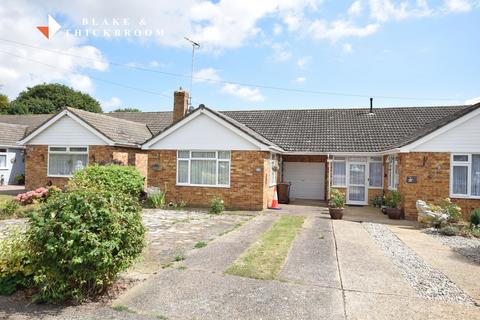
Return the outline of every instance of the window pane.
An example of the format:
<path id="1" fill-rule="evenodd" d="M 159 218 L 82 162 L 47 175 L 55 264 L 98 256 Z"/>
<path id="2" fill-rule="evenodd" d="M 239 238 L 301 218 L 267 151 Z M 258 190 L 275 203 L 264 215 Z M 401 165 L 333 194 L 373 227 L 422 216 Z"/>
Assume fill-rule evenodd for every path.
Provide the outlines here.
<path id="1" fill-rule="evenodd" d="M 454 161 L 459 162 L 468 162 L 468 155 L 454 155 L 453 158 Z"/>
<path id="2" fill-rule="evenodd" d="M 67 150 L 67 148 L 65 147 L 50 147 L 50 151 L 62 152 L 66 152 Z"/>
<path id="3" fill-rule="evenodd" d="M 6 155 L 0 155 L 0 166 L 1 168 L 5 168 L 6 166 Z"/>
<path id="4" fill-rule="evenodd" d="M 354 162 L 367 162 L 367 158 L 365 157 L 349 157 L 349 159 L 348 157 L 349 161 Z"/>
<path id="5" fill-rule="evenodd" d="M 454 166 L 453 169 L 453 190 L 452 190 L 454 194 L 464 194 L 466 195 L 468 190 L 467 186 L 468 176 L 468 167 L 466 166 Z"/>
<path id="6" fill-rule="evenodd" d="M 178 158 L 189 158 L 190 156 L 190 152 L 187 150 L 179 150 L 178 153 Z"/>
<path id="7" fill-rule="evenodd" d="M 216 160 L 191 160 L 190 184 L 194 184 L 215 185 L 216 183 Z"/>
<path id="8" fill-rule="evenodd" d="M 87 152 L 87 148 L 85 147 L 70 147 L 70 152 Z"/>
<path id="9" fill-rule="evenodd" d="M 334 160 L 337 160 L 342 161 L 346 160 L 346 157 L 342 156 L 334 156 Z"/>
<path id="10" fill-rule="evenodd" d="M 72 171 L 72 163 L 70 157 L 70 155 L 66 154 L 50 154 L 49 157 L 49 174 L 54 175 L 70 175 Z"/>
<path id="11" fill-rule="evenodd" d="M 382 161 L 382 157 L 370 157 L 370 161 L 382 162 L 380 161 Z"/>
<path id="12" fill-rule="evenodd" d="M 230 159 L 230 152 L 228 151 L 219 151 L 218 154 L 218 158 L 221 159 Z"/>
<path id="13" fill-rule="evenodd" d="M 346 184 L 346 163 L 344 162 L 333 162 L 333 173 L 332 182 L 334 186 L 345 186 Z"/>
<path id="14" fill-rule="evenodd" d="M 365 178 L 366 174 L 365 172 L 366 166 L 362 164 L 350 164 L 349 173 L 349 182 L 350 184 L 359 185 L 365 185 Z"/>
<path id="15" fill-rule="evenodd" d="M 383 174 L 383 164 L 380 162 L 376 162 L 374 163 L 370 163 L 369 170 L 369 183 L 371 187 L 380 187 L 382 186 Z"/>
<path id="16" fill-rule="evenodd" d="M 223 185 L 229 185 L 230 169 L 230 167 L 229 162 L 225 161 L 219 161 L 218 164 L 218 173 L 219 175 L 218 180 L 218 184 Z"/>
<path id="17" fill-rule="evenodd" d="M 480 155 L 472 155 L 471 176 L 471 195 L 474 196 L 480 196 Z"/>
<path id="18" fill-rule="evenodd" d="M 188 183 L 188 160 L 179 160 L 178 162 L 177 175 L 178 179 L 178 183 Z"/>
<path id="19" fill-rule="evenodd" d="M 194 158 L 216 158 L 216 152 L 193 152 L 192 150 L 191 157 Z"/>
<path id="20" fill-rule="evenodd" d="M 73 171 L 71 173 L 75 172 L 79 170 L 82 170 L 87 164 L 88 159 L 88 155 L 86 154 L 72 154 L 74 155 L 70 155 L 72 164 L 72 169 Z"/>

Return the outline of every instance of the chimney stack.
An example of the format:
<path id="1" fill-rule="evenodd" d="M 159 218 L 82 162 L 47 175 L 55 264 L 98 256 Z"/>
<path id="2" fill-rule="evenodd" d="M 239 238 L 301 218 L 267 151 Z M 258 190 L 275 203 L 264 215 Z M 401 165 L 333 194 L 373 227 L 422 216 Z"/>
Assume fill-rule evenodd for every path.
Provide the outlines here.
<path id="1" fill-rule="evenodd" d="M 370 114 L 373 114 L 373 98 L 370 98 Z"/>
<path id="2" fill-rule="evenodd" d="M 173 118 L 173 123 L 177 122 L 183 118 L 187 113 L 188 109 L 189 96 L 188 92 L 184 90 L 180 87 L 179 89 L 174 92 Z"/>

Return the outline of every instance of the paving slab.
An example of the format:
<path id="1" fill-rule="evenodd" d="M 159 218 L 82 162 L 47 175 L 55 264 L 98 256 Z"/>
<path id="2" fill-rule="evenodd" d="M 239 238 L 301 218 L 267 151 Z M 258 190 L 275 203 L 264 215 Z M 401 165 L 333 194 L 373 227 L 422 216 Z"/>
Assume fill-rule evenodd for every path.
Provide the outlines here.
<path id="1" fill-rule="evenodd" d="M 437 320 L 480 319 L 480 308 L 473 306 L 468 306 L 459 304 L 434 302 L 422 299 L 370 293 L 358 292 L 349 292 L 345 292 L 347 319 L 352 320 L 356 319 L 363 320 L 404 320 L 424 320 L 428 319 Z"/>
<path id="2" fill-rule="evenodd" d="M 360 223 L 340 220 L 335 220 L 333 223 L 334 234 L 337 242 L 337 252 L 341 277 L 344 289 L 349 290 L 377 293 L 401 295 L 415 297 L 414 291 L 406 281 L 402 274 L 392 262 L 376 244 L 368 233 Z"/>
<path id="3" fill-rule="evenodd" d="M 480 266 L 469 260 L 465 257 L 455 252 L 449 247 L 444 245 L 437 240 L 415 229 L 407 227 L 389 226 L 390 230 L 401 240 L 412 249 L 429 264 L 440 271 L 457 285 L 461 289 L 471 297 L 480 305 L 480 285 L 477 281 L 473 280 L 475 276 L 480 274 Z"/>
<path id="4" fill-rule="evenodd" d="M 331 226 L 331 220 L 318 217 L 310 216 L 305 221 L 299 233 L 295 239 L 290 250 L 283 268 L 279 275 L 279 279 L 297 282 L 337 288 L 341 288 L 336 256 L 335 247 Z"/>
<path id="5" fill-rule="evenodd" d="M 201 270 L 184 270 L 170 269 L 151 279 L 146 284 L 135 288 L 119 299 L 116 303 L 128 306 L 129 309 L 148 315 L 155 314 L 161 314 L 170 319 L 302 319 L 344 319 L 343 303 L 341 290 L 274 281 L 264 281 L 209 272 Z"/>
<path id="6" fill-rule="evenodd" d="M 185 262 L 189 269 L 194 269 L 209 270 L 218 272 L 222 272 L 232 263 L 253 243 L 257 240 L 262 233 L 269 229 L 274 222 L 280 218 L 276 215 L 266 214 L 254 218 L 239 228 L 211 242 L 204 248 L 196 250 L 189 255 Z"/>

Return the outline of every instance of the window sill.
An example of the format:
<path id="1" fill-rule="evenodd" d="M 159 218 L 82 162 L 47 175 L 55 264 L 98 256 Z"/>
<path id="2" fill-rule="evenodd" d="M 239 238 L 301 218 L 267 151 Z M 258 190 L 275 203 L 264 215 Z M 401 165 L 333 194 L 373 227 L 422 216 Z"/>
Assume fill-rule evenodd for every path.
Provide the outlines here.
<path id="1" fill-rule="evenodd" d="M 47 175 L 47 178 L 71 178 L 74 176 L 72 175 Z"/>
<path id="2" fill-rule="evenodd" d="M 467 199 L 476 200 L 480 200 L 480 196 L 476 196 L 460 195 L 453 195 L 451 193 L 449 197 L 453 199 L 464 199 L 469 200 Z"/>
<path id="3" fill-rule="evenodd" d="M 383 186 L 373 187 L 372 186 L 368 186 L 368 189 L 370 189 L 383 190 Z"/>
<path id="4" fill-rule="evenodd" d="M 181 187 L 194 187 L 211 188 L 226 188 L 224 189 L 230 188 L 230 185 L 210 185 L 192 184 L 178 184 L 177 182 L 176 186 Z"/>
<path id="5" fill-rule="evenodd" d="M 332 185 L 331 188 L 347 188 L 347 186 L 345 185 L 341 186 L 343 185 Z"/>

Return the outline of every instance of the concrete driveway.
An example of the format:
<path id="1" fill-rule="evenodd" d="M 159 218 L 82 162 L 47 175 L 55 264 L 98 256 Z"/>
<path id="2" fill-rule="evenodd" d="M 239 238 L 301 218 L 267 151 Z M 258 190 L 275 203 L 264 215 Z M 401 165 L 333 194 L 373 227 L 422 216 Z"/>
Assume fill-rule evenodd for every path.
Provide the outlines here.
<path id="1" fill-rule="evenodd" d="M 150 278 L 145 282 L 129 291 L 114 302 L 141 316 L 174 319 L 460 319 L 480 319 L 480 308 L 471 303 L 458 303 L 422 298 L 417 289 L 399 268 L 395 257 L 389 256 L 358 221 L 371 221 L 391 223 L 380 214 L 357 208 L 349 208 L 344 221 L 330 221 L 326 208 L 312 205 L 289 205 L 278 211 L 269 211 L 253 219 L 240 228 L 215 240 L 203 249 L 192 251 L 186 259 Z M 303 215 L 306 219 L 304 225 L 294 241 L 282 270 L 276 280 L 256 280 L 223 274 L 225 269 L 283 214 Z M 476 285 L 467 285 L 462 277 L 452 278 L 452 265 L 448 263 L 435 263 L 434 258 L 425 256 L 425 252 L 418 250 L 418 259 L 424 261 L 446 280 L 453 279 L 452 286 L 474 302 L 476 298 Z M 392 234 L 398 233 L 415 251 L 415 236 L 419 231 L 412 229 L 411 223 L 395 222 L 389 229 Z M 478 273 L 480 268 L 449 252 L 455 258 L 457 270 Z M 428 248 L 430 239 L 421 239 Z M 435 248 L 442 249 L 438 242 Z"/>

